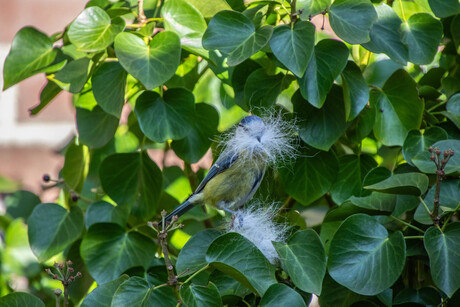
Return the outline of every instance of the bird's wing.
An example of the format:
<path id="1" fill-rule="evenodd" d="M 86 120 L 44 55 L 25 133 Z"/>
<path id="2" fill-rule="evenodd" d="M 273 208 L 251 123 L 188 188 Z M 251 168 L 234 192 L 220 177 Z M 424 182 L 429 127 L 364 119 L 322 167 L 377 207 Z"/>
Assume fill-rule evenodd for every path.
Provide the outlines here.
<path id="1" fill-rule="evenodd" d="M 220 156 L 211 168 L 205 177 L 201 182 L 194 193 L 195 194 L 200 193 L 211 179 L 218 174 L 226 170 L 237 160 L 238 156 L 239 155 L 233 154 L 229 154 L 224 156 Z"/>

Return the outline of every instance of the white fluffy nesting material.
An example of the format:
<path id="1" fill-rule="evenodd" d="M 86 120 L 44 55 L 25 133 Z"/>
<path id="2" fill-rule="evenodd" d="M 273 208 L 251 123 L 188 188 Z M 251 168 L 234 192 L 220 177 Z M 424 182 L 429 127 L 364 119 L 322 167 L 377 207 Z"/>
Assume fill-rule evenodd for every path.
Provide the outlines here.
<path id="1" fill-rule="evenodd" d="M 272 243 L 274 241 L 284 243 L 286 240 L 288 227 L 286 225 L 275 223 L 273 219 L 276 214 L 276 209 L 273 205 L 266 207 L 254 207 L 238 210 L 233 218 L 226 226 L 226 232 L 235 232 L 243 236 L 254 244 L 272 264 L 277 264 L 279 257 Z"/>

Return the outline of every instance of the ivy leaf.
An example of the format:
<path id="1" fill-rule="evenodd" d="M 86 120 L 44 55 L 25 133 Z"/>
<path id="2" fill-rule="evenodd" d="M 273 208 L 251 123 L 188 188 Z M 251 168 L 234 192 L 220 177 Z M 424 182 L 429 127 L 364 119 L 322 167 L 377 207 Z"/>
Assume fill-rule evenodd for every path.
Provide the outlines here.
<path id="1" fill-rule="evenodd" d="M 444 231 L 442 231 L 436 227 L 431 227 L 425 232 L 424 239 L 424 243 L 430 259 L 430 267 L 431 275 L 435 284 L 445 293 L 450 297 L 460 288 L 460 276 L 458 273 L 460 269 L 460 256 L 458 252 L 460 248 L 460 222 L 455 222 L 447 225 Z"/>
<path id="2" fill-rule="evenodd" d="M 105 192 L 119 205 L 127 205 L 131 206 L 134 214 L 144 220 L 151 218 L 155 211 L 160 197 L 162 186 L 162 177 L 161 172 L 157 165 L 153 162 L 145 151 L 140 152 L 113 154 L 104 159 L 100 165 L 99 174 L 102 186 Z"/>
<path id="3" fill-rule="evenodd" d="M 28 226 L 28 235 L 31 248 L 34 253 L 40 262 L 44 261 L 64 250 L 68 246 L 79 238 L 83 229 L 83 215 L 79 207 L 73 206 L 69 211 L 57 204 L 51 203 L 44 203 L 35 207 L 30 216 L 27 222 Z"/>
<path id="4" fill-rule="evenodd" d="M 299 156 L 292 167 L 279 168 L 282 183 L 286 192 L 296 200 L 304 205 L 308 205 L 322 196 L 329 191 L 337 176 L 338 170 L 338 164 L 337 159 L 332 152 L 323 152 L 315 150 L 302 151 L 302 156 Z"/>
<path id="5" fill-rule="evenodd" d="M 115 293 L 119 286 L 124 282 L 129 279 L 129 276 L 124 274 L 118 278 L 109 282 L 100 285 L 88 294 L 81 304 L 81 307 L 111 307 L 112 300 Z"/>
<path id="6" fill-rule="evenodd" d="M 4 202 L 6 209 L 6 213 L 10 215 L 13 219 L 22 218 L 25 220 L 27 220 L 33 210 L 37 205 L 41 203 L 41 201 L 39 197 L 33 193 L 29 191 L 23 190 L 19 190 L 10 195 L 5 197 Z"/>
<path id="7" fill-rule="evenodd" d="M 369 33 L 373 23 L 377 20 L 377 14 L 372 3 L 368 0 L 335 0 L 329 10 L 330 25 L 336 34 L 345 41 L 350 44 L 359 44 L 368 42 L 370 40 Z"/>
<path id="8" fill-rule="evenodd" d="M 406 22 L 401 25 L 402 33 L 402 41 L 408 45 L 409 59 L 412 63 L 421 65 L 424 64 L 428 64 L 432 62 L 435 56 L 443 34 L 443 27 L 441 22 L 430 15 L 426 13 L 419 13 L 411 16 L 409 18 Z"/>
<path id="9" fill-rule="evenodd" d="M 209 247 L 206 253 L 206 261 L 219 270 L 231 276 L 258 294 L 263 295 L 272 284 L 277 283 L 275 276 L 275 272 L 274 268 L 257 247 L 244 237 L 236 233 L 227 233 L 215 239 Z"/>
<path id="10" fill-rule="evenodd" d="M 405 70 L 398 70 L 390 76 L 381 90 L 373 89 L 370 96 L 370 103 L 376 107 L 376 120 L 374 126 L 374 131 L 375 135 L 384 145 L 391 146 L 402 146 L 406 137 L 410 130 L 419 128 L 421 123 L 424 106 L 423 102 L 419 99 L 415 81 Z"/>
<path id="11" fill-rule="evenodd" d="M 219 120 L 219 115 L 216 109 L 212 106 L 205 103 L 199 103 L 195 105 L 196 109 L 196 113 L 195 118 L 192 123 L 192 128 L 184 139 L 171 142 L 171 146 L 175 153 L 182 159 L 190 163 L 195 163 L 200 160 L 207 151 L 212 143 L 211 139 L 217 132 L 217 128 Z"/>
<path id="12" fill-rule="evenodd" d="M 40 103 L 30 109 L 29 108 L 30 115 L 36 115 L 50 103 L 62 90 L 60 86 L 59 86 L 54 82 L 50 80 L 49 79 L 47 83 L 45 86 L 42 90 L 40 94 Z"/>
<path id="13" fill-rule="evenodd" d="M 300 91 L 305 99 L 312 105 L 317 108 L 321 108 L 326 100 L 326 97 L 332 86 L 334 81 L 346 66 L 349 54 L 348 48 L 342 42 L 330 39 L 323 39 L 317 43 L 314 49 L 314 53 L 309 62 L 307 68 L 303 77 L 298 80 Z"/>
<path id="14" fill-rule="evenodd" d="M 313 53 L 315 34 L 315 27 L 312 23 L 304 21 L 295 23 L 293 29 L 288 25 L 282 25 L 275 27 L 273 34 L 269 42 L 271 48 L 274 54 L 278 59 L 284 65 L 298 77 L 302 77 Z"/>
<path id="15" fill-rule="evenodd" d="M 404 158 L 409 164 L 414 165 L 412 159 L 418 154 L 422 152 L 427 152 L 429 147 L 433 145 L 437 141 L 447 139 L 448 137 L 447 133 L 443 129 L 439 127 L 434 126 L 426 129 L 423 133 L 419 130 L 410 130 L 404 142 L 403 146 L 402 151 Z"/>
<path id="16" fill-rule="evenodd" d="M 24 292 L 13 292 L 0 298 L 0 306 L 3 307 L 16 306 L 39 307 L 45 307 L 45 304 L 37 297 L 31 294 Z"/>
<path id="17" fill-rule="evenodd" d="M 305 307 L 307 306 L 304 301 L 301 295 L 291 288 L 284 284 L 278 283 L 270 286 L 262 298 L 260 302 L 260 306 L 263 307 L 291 306 L 301 307 Z"/>
<path id="18" fill-rule="evenodd" d="M 327 307 L 348 307 L 353 305 L 353 303 L 363 300 L 365 297 L 353 292 L 339 284 L 330 277 L 329 274 L 326 274 L 323 284 L 323 290 L 322 294 L 319 298 L 319 302 L 320 306 Z"/>
<path id="19" fill-rule="evenodd" d="M 345 107 L 345 113 L 347 121 L 351 121 L 356 118 L 369 102 L 369 89 L 368 85 L 361 72 L 358 66 L 352 61 L 348 61 L 347 65 L 341 74 L 343 86 L 344 99 Z"/>
<path id="20" fill-rule="evenodd" d="M 436 16 L 442 18 L 448 17 L 460 13 L 460 3 L 456 0 L 428 0 L 431 9 Z"/>
<path id="21" fill-rule="evenodd" d="M 185 49 L 191 52 L 208 58 L 209 56 L 208 52 L 203 47 L 201 41 L 207 26 L 205 19 L 197 9 L 190 2 L 183 0 L 169 0 L 162 6 L 162 13 L 166 30 L 174 32 L 180 37 L 181 46 Z"/>
<path id="22" fill-rule="evenodd" d="M 76 107 L 77 113 L 76 117 L 78 133 L 80 142 L 92 148 L 99 148 L 107 144 L 113 137 L 118 127 L 119 122 L 118 118 L 103 111 L 101 107 L 96 106 L 91 110 Z"/>
<path id="23" fill-rule="evenodd" d="M 400 29 L 402 21 L 401 20 L 391 7 L 385 4 L 381 4 L 374 7 L 378 15 L 378 19 L 374 23 L 369 34 L 371 39 L 369 42 L 362 44 L 363 47 L 374 53 L 385 53 L 394 61 L 405 66 L 408 58 L 408 50 L 406 45 L 401 40 Z"/>
<path id="24" fill-rule="evenodd" d="M 322 284 L 326 271 L 326 256 L 323 245 L 317 233 L 310 229 L 297 232 L 289 238 L 286 245 L 278 242 L 272 242 L 280 257 L 281 263 L 283 270 L 287 272 L 291 280 L 297 287 L 306 292 L 310 293 L 314 293 L 319 296 L 321 294 Z"/>
<path id="25" fill-rule="evenodd" d="M 79 193 L 83 187 L 84 182 L 88 173 L 89 167 L 89 157 L 90 159 L 88 148 L 84 145 L 76 145 L 74 142 L 67 147 L 65 155 L 65 161 L 64 166 L 62 170 L 62 176 L 68 186 L 75 191 Z"/>
<path id="26" fill-rule="evenodd" d="M 127 210 L 122 206 L 115 206 L 107 202 L 103 201 L 98 201 L 89 205 L 86 211 L 85 218 L 85 225 L 88 230 L 93 224 L 102 223 L 112 223 L 117 224 L 122 227 L 125 227 L 126 222 L 129 212 L 123 212 Z"/>
<path id="27" fill-rule="evenodd" d="M 125 90 L 127 78 L 127 74 L 119 62 L 104 62 L 94 73 L 92 77 L 92 87 L 94 96 L 98 104 L 105 112 L 114 116 L 120 118 L 125 99 Z"/>
<path id="28" fill-rule="evenodd" d="M 167 81 L 175 74 L 176 70 L 180 63 L 181 50 L 179 37 L 175 33 L 168 31 L 164 31 L 156 34 L 148 45 L 139 37 L 134 34 L 123 32 L 117 35 L 115 39 L 115 51 L 120 63 L 126 71 L 141 82 L 149 91 L 161 85 Z"/>
<path id="29" fill-rule="evenodd" d="M 135 231 L 127 232 L 117 224 L 108 223 L 94 224 L 88 231 L 84 237 L 81 244 L 80 251 L 82 257 L 91 275 L 99 285 L 110 281 L 116 278 L 128 269 L 139 266 L 146 269 L 153 259 L 155 254 L 151 253 L 157 248 L 151 239 Z"/>
<path id="30" fill-rule="evenodd" d="M 451 174 L 456 172 L 460 170 L 460 155 L 456 153 L 460 153 L 460 140 L 452 140 L 448 139 L 439 141 L 433 144 L 432 147 L 436 147 L 443 152 L 448 149 L 452 149 L 456 154 L 450 158 L 444 170 L 446 174 Z M 417 154 L 412 160 L 414 165 L 422 172 L 427 173 L 434 174 L 436 170 L 436 167 L 433 161 L 429 160 L 431 155 L 428 151 L 424 151 Z"/>
<path id="31" fill-rule="evenodd" d="M 314 107 L 302 98 L 298 91 L 293 95 L 292 100 L 299 122 L 299 135 L 302 140 L 309 145 L 327 152 L 332 146 L 343 134 L 346 130 L 347 126 L 345 119 L 345 114 L 342 89 L 338 86 L 333 86 L 322 108 L 318 109 Z"/>
<path id="32" fill-rule="evenodd" d="M 102 9 L 96 6 L 92 6 L 87 8 L 74 20 L 70 26 L 67 34 L 71 43 L 75 45 L 79 51 L 90 52 L 95 52 L 103 50 L 111 44 L 118 33 L 122 32 L 125 27 L 125 21 L 121 18 L 116 18 L 111 21 L 109 15 Z"/>
<path id="33" fill-rule="evenodd" d="M 63 69 L 59 70 L 52 79 L 58 86 L 64 90 L 68 91 L 72 93 L 79 93 L 83 88 L 87 80 L 88 76 L 88 71 L 90 62 L 90 58 L 80 58 L 72 61 L 70 61 L 66 64 Z"/>
<path id="34" fill-rule="evenodd" d="M 424 174 L 418 173 L 404 173 L 400 174 L 395 174 L 387 179 L 377 183 L 363 187 L 366 189 L 382 192 L 394 194 L 400 194 L 420 196 L 420 195 L 424 194 L 428 187 L 429 181 L 428 177 Z"/>
<path id="35" fill-rule="evenodd" d="M 186 306 L 193 307 L 205 306 L 208 307 L 218 307 L 223 306 L 222 299 L 216 286 L 210 281 L 209 284 L 205 286 L 204 285 L 188 284 L 183 285 L 180 290 L 180 295 L 182 299 Z"/>
<path id="36" fill-rule="evenodd" d="M 187 273 L 183 274 L 186 275 L 191 274 L 203 267 L 207 264 L 206 259 L 206 251 L 215 238 L 216 238 L 222 234 L 219 231 L 214 229 L 205 229 L 190 238 L 181 250 L 177 258 L 176 267 L 176 271 L 180 272 L 184 272 L 188 269 Z"/>
<path id="37" fill-rule="evenodd" d="M 270 26 L 264 26 L 256 30 L 254 25 L 251 20 L 239 12 L 233 11 L 221 11 L 214 16 L 209 23 L 207 28 L 204 34 L 202 43 L 204 48 L 209 50 L 213 50 L 217 49 L 227 56 L 227 65 L 234 66 L 239 64 L 264 47 L 268 42 L 274 29 Z"/>
<path id="38" fill-rule="evenodd" d="M 53 62 L 57 54 L 57 49 L 53 49 L 53 40 L 43 33 L 31 27 L 24 27 L 16 34 L 13 40 L 10 51 L 4 63 L 3 76 L 4 81 L 3 90 L 4 90 L 37 73 L 41 69 L 47 66 Z"/>
<path id="39" fill-rule="evenodd" d="M 139 124 L 142 131 L 148 138 L 156 142 L 163 142 L 169 139 L 177 140 L 183 138 L 188 135 L 193 128 L 193 123 L 195 115 L 195 107 L 193 94 L 187 90 L 182 88 L 177 88 L 166 91 L 162 98 L 158 93 L 147 91 L 142 93 L 136 101 L 135 112 L 139 120 Z"/>
<path id="40" fill-rule="evenodd" d="M 170 288 L 168 287 L 163 287 L 153 290 L 153 288 L 145 279 L 135 276 L 122 283 L 113 296 L 112 306 L 141 306 L 170 307 L 175 306 L 177 302 Z"/>
<path id="41" fill-rule="evenodd" d="M 406 257 L 405 252 L 406 248 L 404 239 L 402 233 L 398 231 L 389 236 L 387 230 L 373 218 L 367 215 L 361 214 L 356 214 L 349 217 L 342 223 L 332 239 L 329 250 L 328 266 L 328 270 L 332 278 L 340 284 L 348 288 L 354 292 L 364 295 L 376 295 L 391 286 L 398 278 L 403 270 Z"/>

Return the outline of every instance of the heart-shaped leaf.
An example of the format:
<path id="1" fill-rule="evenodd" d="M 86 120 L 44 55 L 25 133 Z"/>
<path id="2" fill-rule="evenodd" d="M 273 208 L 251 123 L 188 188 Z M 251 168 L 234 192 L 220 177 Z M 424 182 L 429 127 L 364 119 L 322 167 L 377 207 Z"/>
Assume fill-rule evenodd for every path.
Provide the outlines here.
<path id="1" fill-rule="evenodd" d="M 432 62 L 435 56 L 443 34 L 443 27 L 441 22 L 430 15 L 426 13 L 420 13 L 410 16 L 406 23 L 401 24 L 402 34 L 402 41 L 408 45 L 409 57 L 409 61 L 415 64 L 428 64 Z"/>
<path id="2" fill-rule="evenodd" d="M 153 162 L 145 151 L 141 152 L 114 154 L 104 159 L 101 164 L 99 170 L 99 174 L 102 186 L 105 192 L 119 205 L 127 205 L 131 206 L 134 214 L 139 217 L 145 220 L 149 219 L 154 213 L 160 197 L 162 186 L 162 177 L 161 172 L 157 165 Z"/>
<path id="3" fill-rule="evenodd" d="M 180 288 L 180 295 L 185 305 L 190 307 L 194 306 L 219 307 L 223 306 L 222 299 L 216 286 L 210 281 L 209 284 L 205 286 L 206 285 L 186 284 Z"/>
<path id="4" fill-rule="evenodd" d="M 166 91 L 162 97 L 155 92 L 146 91 L 139 96 L 136 102 L 135 112 L 138 118 L 140 127 L 142 131 L 148 138 L 156 142 L 163 142 L 169 139 L 178 140 L 183 138 L 188 135 L 193 128 L 193 124 L 195 117 L 195 107 L 193 94 L 187 90 L 182 88 L 177 88 Z"/>
<path id="5" fill-rule="evenodd" d="M 274 268 L 258 248 L 247 239 L 236 233 L 227 233 L 215 239 L 209 247 L 206 253 L 206 261 L 219 270 L 231 276 L 262 296 L 272 284 L 276 283 L 275 272 Z"/>
<path id="6" fill-rule="evenodd" d="M 305 307 L 307 306 L 304 301 L 301 295 L 291 288 L 285 284 L 277 283 L 270 286 L 262 298 L 260 302 L 260 306 L 263 307 L 291 306 L 301 307 Z"/>
<path id="7" fill-rule="evenodd" d="M 353 61 L 348 61 L 347 65 L 341 74 L 343 84 L 343 88 L 345 108 L 345 113 L 347 121 L 350 121 L 356 118 L 361 111 L 365 108 L 369 101 L 369 88 L 367 83 L 363 76 L 361 71 L 357 65 Z"/>
<path id="8" fill-rule="evenodd" d="M 30 245 L 32 250 L 40 262 L 44 261 L 64 250 L 68 246 L 79 238 L 84 227 L 83 220 L 83 215 L 79 207 L 74 206 L 68 211 L 57 204 L 51 203 L 44 203 L 35 207 L 28 220 L 28 233 Z"/>
<path id="9" fill-rule="evenodd" d="M 460 13 L 460 3 L 456 0 L 428 0 L 429 5 L 433 12 L 437 17 L 443 18 L 451 16 Z"/>
<path id="10" fill-rule="evenodd" d="M 129 279 L 129 275 L 123 275 L 118 278 L 104 284 L 100 285 L 89 293 L 83 301 L 80 307 L 111 307 L 112 300 L 115 293 L 119 286 L 124 282 Z"/>
<path id="11" fill-rule="evenodd" d="M 302 78 L 299 79 L 299 87 L 303 97 L 312 105 L 318 108 L 322 107 L 326 99 L 326 97 L 332 86 L 334 81 L 346 66 L 349 54 L 348 49 L 345 44 L 339 41 L 330 39 L 323 39 L 317 43 L 314 49 L 314 53 L 309 62 L 305 73 Z"/>
<path id="12" fill-rule="evenodd" d="M 419 128 L 421 123 L 424 106 L 423 102 L 419 99 L 415 81 L 405 70 L 398 70 L 390 76 L 381 90 L 375 89 L 371 90 L 370 103 L 376 107 L 376 120 L 374 126 L 374 134 L 384 145 L 391 146 L 402 146 L 407 135 L 410 130 Z"/>
<path id="13" fill-rule="evenodd" d="M 168 31 L 164 31 L 156 34 L 148 45 L 139 37 L 134 34 L 124 32 L 117 35 L 115 39 L 115 51 L 120 63 L 126 71 L 141 82 L 149 91 L 163 84 L 173 76 L 180 63 L 181 46 L 179 37 L 175 33 Z"/>
<path id="14" fill-rule="evenodd" d="M 274 29 L 270 26 L 264 26 L 256 30 L 254 25 L 251 20 L 239 12 L 233 11 L 221 11 L 212 18 L 204 34 L 202 43 L 204 48 L 209 50 L 213 50 L 217 49 L 227 56 L 227 64 L 231 66 L 239 64 L 264 47 L 268 42 Z"/>
<path id="15" fill-rule="evenodd" d="M 120 118 L 125 99 L 125 90 L 127 78 L 127 73 L 118 62 L 105 62 L 95 71 L 92 77 L 92 87 L 94 96 L 99 106 L 107 113 Z"/>
<path id="16" fill-rule="evenodd" d="M 77 113 L 76 117 L 77 121 L 77 126 L 80 142 L 92 148 L 99 148 L 107 144 L 113 137 L 118 127 L 119 122 L 118 118 L 103 111 L 101 107 L 97 106 L 90 110 L 82 108 L 77 108 Z"/>
<path id="17" fill-rule="evenodd" d="M 52 63 L 57 54 L 57 49 L 53 49 L 53 40 L 43 33 L 31 27 L 24 27 L 15 36 L 12 43 L 10 51 L 5 61 L 3 72 L 3 77 L 4 81 L 3 90 L 4 90 L 33 75 L 43 68 Z"/>
<path id="18" fill-rule="evenodd" d="M 6 213 L 10 215 L 13 219 L 22 218 L 26 221 L 30 215 L 35 207 L 36 206 L 41 203 L 40 198 L 33 193 L 29 191 L 23 190 L 19 190 L 10 195 L 5 197 L 4 202 L 6 209 Z"/>
<path id="19" fill-rule="evenodd" d="M 135 231 L 127 232 L 117 224 L 108 223 L 94 224 L 87 232 L 82 241 L 80 248 L 81 255 L 91 275 L 99 285 L 110 281 L 116 278 L 128 269 L 139 266 L 146 269 L 154 258 L 154 252 L 156 248 L 153 240 Z"/>
<path id="20" fill-rule="evenodd" d="M 368 0 L 335 0 L 329 10 L 330 25 L 336 34 L 345 41 L 350 44 L 359 44 L 367 42 L 370 40 L 369 33 L 373 23 L 377 20 L 377 14 L 372 3 Z"/>
<path id="21" fill-rule="evenodd" d="M 348 288 L 354 292 L 365 295 L 376 295 L 391 286 L 398 278 L 403 270 L 406 257 L 405 252 L 406 248 L 404 239 L 402 233 L 398 231 L 389 236 L 388 231 L 372 217 L 362 214 L 356 214 L 349 217 L 344 221 L 336 232 L 331 242 L 329 250 L 328 266 L 328 270 L 332 278 L 340 284 Z"/>
<path id="22" fill-rule="evenodd" d="M 414 165 L 412 159 L 418 154 L 422 152 L 428 152 L 428 148 L 433 145 L 436 141 L 447 139 L 448 137 L 447 133 L 443 129 L 439 127 L 434 126 L 427 129 L 423 132 L 419 130 L 411 130 L 408 134 L 404 142 L 403 146 L 402 151 L 404 158 L 409 164 Z"/>
<path id="23" fill-rule="evenodd" d="M 121 227 L 125 227 L 126 222 L 129 212 L 124 212 L 126 211 L 124 206 L 115 206 L 107 202 L 103 201 L 99 201 L 89 205 L 86 211 L 85 218 L 85 225 L 88 230 L 93 224 L 102 223 L 114 223 L 120 225 Z"/>
<path id="24" fill-rule="evenodd" d="M 297 232 L 290 237 L 286 245 L 278 242 L 272 242 L 280 257 L 281 263 L 283 270 L 287 272 L 291 280 L 297 287 L 306 292 L 320 295 L 322 284 L 326 271 L 326 256 L 323 245 L 317 233 L 311 229 Z"/>
<path id="25" fill-rule="evenodd" d="M 79 93 L 83 88 L 87 80 L 88 76 L 88 71 L 90 62 L 90 58 L 81 58 L 68 62 L 64 67 L 64 68 L 57 72 L 51 80 L 55 82 L 61 88 L 72 93 Z"/>
<path id="26" fill-rule="evenodd" d="M 314 46 L 315 28 L 313 24 L 305 21 L 294 23 L 293 29 L 288 25 L 282 25 L 278 26 L 274 29 L 273 34 L 269 42 L 272 50 L 274 54 L 280 61 L 284 65 L 298 77 L 302 77 L 306 69 L 312 55 Z"/>
<path id="27" fill-rule="evenodd" d="M 460 222 L 455 222 L 447 225 L 444 231 L 442 231 L 437 227 L 431 227 L 425 232 L 424 239 L 424 243 L 430 259 L 430 267 L 431 275 L 435 284 L 445 293 L 450 297 L 460 288 L 460 276 L 459 271 L 460 255 L 458 252 L 460 249 Z"/>
<path id="28" fill-rule="evenodd" d="M 112 304 L 111 306 L 141 306 L 170 307 L 175 306 L 177 302 L 174 295 L 169 287 L 163 287 L 153 290 L 153 285 L 149 284 L 146 280 L 138 276 L 134 276 L 120 285 L 113 297 Z"/>
<path id="29" fill-rule="evenodd" d="M 118 33 L 122 32 L 125 26 L 125 21 L 121 18 L 116 18 L 111 22 L 109 15 L 102 9 L 96 6 L 92 6 L 87 8 L 74 20 L 70 26 L 67 34 L 71 43 L 75 45 L 79 51 L 90 52 L 95 52 L 103 50 L 111 44 Z"/>
<path id="30" fill-rule="evenodd" d="M 420 195 L 424 194 L 428 187 L 429 181 L 428 177 L 424 174 L 418 173 L 404 173 L 400 174 L 395 174 L 387 179 L 377 183 L 363 187 L 367 189 L 380 192 L 395 194 L 400 194 L 420 196 Z"/>
<path id="31" fill-rule="evenodd" d="M 13 292 L 0 298 L 0 306 L 3 307 L 17 306 L 38 307 L 45 307 L 45 304 L 37 297 L 31 294 L 24 292 Z"/>

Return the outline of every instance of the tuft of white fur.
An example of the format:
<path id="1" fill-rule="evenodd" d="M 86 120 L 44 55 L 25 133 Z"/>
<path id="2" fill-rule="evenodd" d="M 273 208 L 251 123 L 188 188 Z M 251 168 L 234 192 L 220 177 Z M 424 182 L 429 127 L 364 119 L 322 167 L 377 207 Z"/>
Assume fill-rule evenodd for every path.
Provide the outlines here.
<path id="1" fill-rule="evenodd" d="M 273 219 L 276 214 L 276 210 L 275 206 L 268 206 L 266 207 L 253 207 L 239 210 L 235 212 L 235 216 L 232 219 L 226 226 L 226 232 L 234 232 L 243 236 L 254 244 L 272 264 L 276 264 L 279 260 L 279 256 L 273 246 L 272 241 L 286 243 L 288 226 L 274 222 Z"/>
<path id="2" fill-rule="evenodd" d="M 280 113 L 272 114 L 261 115 L 263 123 L 257 122 L 253 122 L 248 125 L 248 131 L 237 126 L 225 133 L 219 142 L 219 146 L 223 147 L 222 155 L 237 155 L 239 159 L 249 162 L 253 161 L 258 162 L 262 161 L 266 164 L 285 163 L 296 156 L 297 151 L 294 145 L 295 135 L 297 129 L 294 121 L 287 121 L 283 119 Z M 261 133 L 261 137 L 260 142 L 255 139 L 255 134 Z"/>

